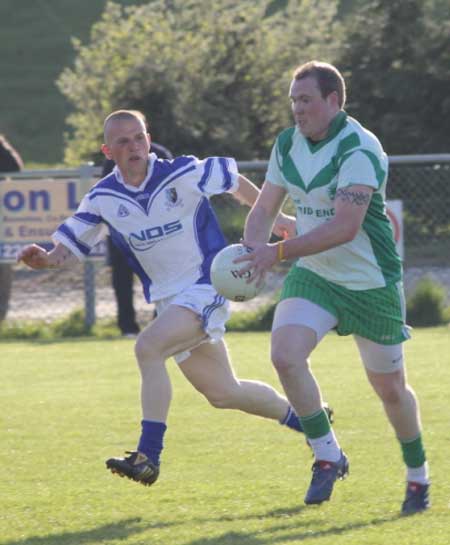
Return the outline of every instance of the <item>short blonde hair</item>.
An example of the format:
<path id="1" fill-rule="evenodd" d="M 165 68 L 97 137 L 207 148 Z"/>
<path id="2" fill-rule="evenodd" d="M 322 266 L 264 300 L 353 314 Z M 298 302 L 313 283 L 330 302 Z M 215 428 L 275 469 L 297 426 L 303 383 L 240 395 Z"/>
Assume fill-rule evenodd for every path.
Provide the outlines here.
<path id="1" fill-rule="evenodd" d="M 111 121 L 121 120 L 128 119 L 136 119 L 143 122 L 144 126 L 148 129 L 148 123 L 146 117 L 142 112 L 138 110 L 133 110 L 121 109 L 115 111 L 111 113 L 105 118 L 103 126 L 103 131 L 105 135 L 107 125 Z"/>

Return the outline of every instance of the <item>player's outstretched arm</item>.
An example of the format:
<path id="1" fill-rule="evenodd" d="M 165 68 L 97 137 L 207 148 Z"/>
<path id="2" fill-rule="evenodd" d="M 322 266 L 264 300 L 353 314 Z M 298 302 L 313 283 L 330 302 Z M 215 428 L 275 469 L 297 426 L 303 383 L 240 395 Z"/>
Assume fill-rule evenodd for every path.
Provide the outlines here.
<path id="1" fill-rule="evenodd" d="M 282 214 L 280 210 L 286 196 L 286 192 L 283 188 L 267 182 L 265 182 L 259 195 L 248 215 L 245 223 L 244 236 L 245 241 L 251 243 L 261 242 L 266 243 L 269 239 L 272 228 L 274 233 L 283 238 L 292 238 L 295 234 L 295 222 L 294 218 Z"/>
<path id="2" fill-rule="evenodd" d="M 252 182 L 247 178 L 240 174 L 239 175 L 239 188 L 231 195 L 240 203 L 252 207 L 256 201 L 259 195 L 260 191 L 258 187 Z"/>
<path id="3" fill-rule="evenodd" d="M 286 194 L 284 189 L 276 187 L 280 194 L 280 203 L 278 203 L 278 210 L 273 212 L 273 218 L 271 218 L 272 230 L 274 234 L 284 239 L 296 237 L 296 224 L 295 217 L 282 213 L 284 212 L 279 211 Z M 253 207 L 259 198 L 261 191 L 258 187 L 245 177 L 239 174 L 239 189 L 232 195 L 241 203 Z"/>
<path id="4" fill-rule="evenodd" d="M 36 244 L 34 244 L 24 247 L 17 256 L 17 262 L 21 261 L 31 268 L 35 269 L 58 268 L 77 261 L 76 256 L 66 247 L 59 242 L 52 250 L 48 252 L 43 248 Z"/>

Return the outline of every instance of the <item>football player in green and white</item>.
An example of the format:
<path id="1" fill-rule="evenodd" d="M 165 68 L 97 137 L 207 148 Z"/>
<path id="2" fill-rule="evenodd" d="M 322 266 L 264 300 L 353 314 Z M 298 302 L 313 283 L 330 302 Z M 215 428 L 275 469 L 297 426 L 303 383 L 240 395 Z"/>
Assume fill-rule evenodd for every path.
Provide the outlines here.
<path id="1" fill-rule="evenodd" d="M 243 241 L 254 251 L 235 261 L 244 262 L 241 271 L 253 269 L 257 279 L 278 262 L 287 259 L 297 259 L 285 281 L 280 301 L 275 312 L 272 333 L 272 359 L 289 400 L 299 416 L 315 456 L 312 481 L 305 498 L 306 504 L 318 504 L 330 498 L 335 480 L 348 474 L 348 460 L 341 448 L 322 407 L 320 387 L 310 369 L 309 356 L 328 331 L 335 328 L 339 335 L 354 335 L 369 381 L 380 398 L 400 443 L 407 470 L 407 489 L 401 512 L 411 514 L 429 508 L 429 473 L 422 442 L 419 410 L 415 394 L 407 383 L 403 357 L 403 342 L 409 338 L 405 315 L 401 260 L 397 254 L 385 206 L 388 159 L 377 138 L 343 110 L 345 103 L 345 82 L 338 70 L 330 64 L 312 61 L 298 67 L 294 72 L 289 96 L 296 125 L 281 132 L 274 144 L 263 189 L 247 218 Z M 298 237 L 274 244 L 267 243 L 273 222 L 287 194 L 291 197 L 296 207 Z"/>

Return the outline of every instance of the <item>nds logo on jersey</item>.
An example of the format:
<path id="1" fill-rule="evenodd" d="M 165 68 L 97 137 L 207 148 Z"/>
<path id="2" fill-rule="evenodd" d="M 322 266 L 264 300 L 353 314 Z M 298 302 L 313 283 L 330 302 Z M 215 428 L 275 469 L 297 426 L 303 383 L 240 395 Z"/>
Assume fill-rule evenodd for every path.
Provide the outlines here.
<path id="1" fill-rule="evenodd" d="M 166 206 L 166 210 L 168 211 L 172 208 L 179 206 L 183 206 L 183 201 L 179 197 L 176 188 L 172 187 L 171 188 L 167 188 L 165 191 L 165 196 L 166 200 L 165 202 Z"/>
<path id="2" fill-rule="evenodd" d="M 151 227 L 129 235 L 129 243 L 132 248 L 137 251 L 145 251 L 151 248 L 159 242 L 182 232 L 182 223 L 178 220 L 163 225 Z"/>

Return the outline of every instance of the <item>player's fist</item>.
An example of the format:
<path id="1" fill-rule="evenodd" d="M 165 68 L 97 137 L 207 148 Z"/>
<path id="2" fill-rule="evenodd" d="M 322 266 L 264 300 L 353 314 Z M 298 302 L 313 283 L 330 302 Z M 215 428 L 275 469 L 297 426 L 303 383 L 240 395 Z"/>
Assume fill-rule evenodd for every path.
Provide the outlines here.
<path id="1" fill-rule="evenodd" d="M 296 235 L 296 221 L 294 217 L 283 213 L 280 213 L 277 217 L 274 223 L 273 229 L 273 233 L 279 237 L 286 240 L 287 239 L 294 238 Z"/>
<path id="2" fill-rule="evenodd" d="M 34 269 L 41 269 L 50 267 L 50 262 L 48 252 L 43 248 L 35 244 L 33 244 L 23 248 L 18 254 L 16 258 L 18 263 L 21 261 L 30 267 Z"/>

